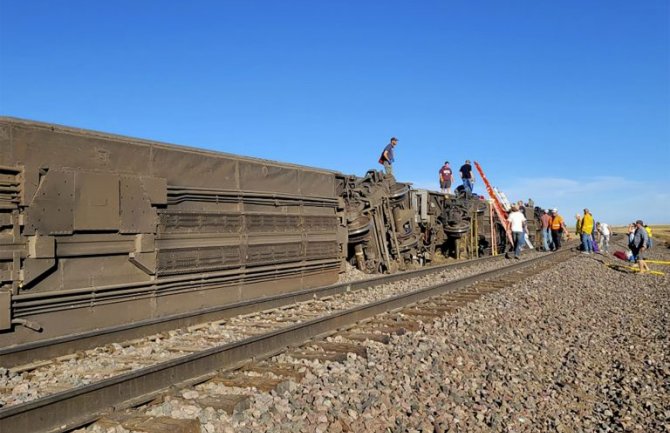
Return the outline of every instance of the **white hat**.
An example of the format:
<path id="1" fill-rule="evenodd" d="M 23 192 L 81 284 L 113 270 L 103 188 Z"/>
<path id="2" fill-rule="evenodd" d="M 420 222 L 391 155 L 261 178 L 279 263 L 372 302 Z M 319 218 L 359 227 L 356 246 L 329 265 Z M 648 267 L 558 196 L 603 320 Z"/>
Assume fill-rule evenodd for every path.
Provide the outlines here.
<path id="1" fill-rule="evenodd" d="M 555 208 L 551 211 L 554 212 L 558 212 L 557 208 Z"/>

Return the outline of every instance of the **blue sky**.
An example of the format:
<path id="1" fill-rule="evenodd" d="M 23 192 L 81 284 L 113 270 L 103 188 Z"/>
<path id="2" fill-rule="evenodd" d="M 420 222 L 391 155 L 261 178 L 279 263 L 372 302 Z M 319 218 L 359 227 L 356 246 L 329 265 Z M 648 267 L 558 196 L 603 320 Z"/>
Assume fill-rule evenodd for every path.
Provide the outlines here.
<path id="1" fill-rule="evenodd" d="M 377 165 L 378 154 L 391 136 L 399 137 L 395 170 L 397 179 L 437 189 L 437 170 L 446 159 L 457 168 L 467 159 L 480 161 L 490 181 L 515 199 L 532 197 L 540 206 L 557 207 L 566 218 L 588 206 L 598 220 L 619 224 L 641 218 L 650 223 L 670 223 L 670 3 L 666 0 L 618 1 L 290 1 L 117 1 L 113 2 L 0 0 L 0 114 L 326 168 L 361 175 Z M 484 193 L 482 182 L 476 183 L 475 192 Z"/>

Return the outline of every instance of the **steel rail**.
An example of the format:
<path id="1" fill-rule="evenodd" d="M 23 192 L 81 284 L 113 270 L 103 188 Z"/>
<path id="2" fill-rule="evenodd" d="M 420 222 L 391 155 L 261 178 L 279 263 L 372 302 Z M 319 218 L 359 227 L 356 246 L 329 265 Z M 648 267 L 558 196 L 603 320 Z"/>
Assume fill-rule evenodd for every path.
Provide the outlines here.
<path id="1" fill-rule="evenodd" d="M 73 429 L 93 421 L 111 409 L 125 407 L 130 402 L 136 405 L 150 400 L 169 387 L 179 383 L 203 381 L 210 377 L 214 371 L 236 368 L 253 359 L 262 359 L 281 352 L 288 347 L 301 345 L 315 337 L 348 326 L 375 315 L 400 308 L 427 298 L 454 291 L 479 281 L 498 277 L 552 259 L 573 253 L 567 248 L 556 253 L 548 254 L 501 268 L 443 283 L 335 313 L 264 334 L 178 358 L 78 388 L 0 410 L 0 432 L 43 432 L 58 433 Z"/>
<path id="2" fill-rule="evenodd" d="M 489 256 L 481 258 L 448 264 L 435 266 L 362 280 L 320 287 L 239 302 L 222 306 L 212 307 L 191 312 L 178 314 L 107 328 L 8 347 L 0 348 L 0 366 L 8 368 L 41 360 L 53 358 L 115 342 L 125 341 L 143 337 L 173 329 L 190 326 L 200 323 L 219 320 L 327 296 L 337 295 L 348 291 L 365 289 L 375 286 L 423 276 L 447 270 L 455 270 L 492 261 L 501 260 L 503 256 Z M 193 279 L 192 284 L 202 284 L 199 280 Z"/>

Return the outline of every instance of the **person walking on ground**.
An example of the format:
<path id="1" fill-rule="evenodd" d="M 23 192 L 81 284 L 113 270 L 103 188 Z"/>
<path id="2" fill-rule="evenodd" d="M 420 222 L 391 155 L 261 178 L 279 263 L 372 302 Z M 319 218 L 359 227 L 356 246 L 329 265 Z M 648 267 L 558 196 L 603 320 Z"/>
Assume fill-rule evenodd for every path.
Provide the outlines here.
<path id="1" fill-rule="evenodd" d="M 449 165 L 449 161 L 445 161 L 444 165 L 443 165 L 439 171 L 439 177 L 441 192 L 447 195 L 451 195 L 451 186 L 453 179 L 453 174 L 452 170 Z"/>
<path id="2" fill-rule="evenodd" d="M 384 149 L 379 159 L 379 163 L 383 165 L 387 175 L 392 175 L 393 173 L 392 166 L 394 162 L 394 147 L 397 145 L 398 141 L 397 137 L 392 137 L 388 145 Z"/>
<path id="3" fill-rule="evenodd" d="M 558 211 L 555 207 L 552 211 L 552 222 L 551 224 L 552 238 L 554 245 L 554 250 L 559 250 L 561 247 L 561 242 L 564 231 L 567 233 L 567 228 L 564 221 L 563 217 L 558 214 Z M 569 241 L 569 234 L 566 235 Z"/>
<path id="4" fill-rule="evenodd" d="M 594 253 L 600 253 L 601 251 L 597 241 L 596 242 L 597 236 L 597 228 L 595 223 L 595 219 L 593 219 L 594 221 L 593 227 L 591 235 L 591 242 L 592 248 Z M 591 216 L 593 217 L 592 213 Z"/>
<path id="5" fill-rule="evenodd" d="M 517 202 L 517 206 L 520 212 L 525 215 L 526 206 L 524 204 L 522 200 L 518 200 Z"/>
<path id="6" fill-rule="evenodd" d="M 474 179 L 471 165 L 470 160 L 466 160 L 464 165 L 461 166 L 460 170 L 460 174 L 463 184 L 464 189 L 467 195 L 472 193 L 473 189 Z"/>
<path id="7" fill-rule="evenodd" d="M 578 239 L 580 239 L 580 244 L 577 250 L 584 251 L 584 246 L 582 241 L 581 240 L 581 222 L 582 218 L 580 214 L 576 214 L 575 217 L 576 221 L 575 228 L 575 234 Z"/>
<path id="8" fill-rule="evenodd" d="M 520 212 L 517 205 L 512 205 L 511 212 L 508 216 L 507 221 L 509 225 L 512 232 L 514 245 L 514 259 L 520 259 L 521 249 L 525 241 L 524 233 L 525 231 L 526 219 L 524 215 Z"/>
<path id="9" fill-rule="evenodd" d="M 647 249 L 648 243 L 648 235 L 646 231 L 642 220 L 637 220 L 635 224 L 635 229 L 632 242 L 629 246 L 634 258 L 638 264 L 641 273 L 649 270 L 648 266 L 645 262 L 643 255 L 644 251 Z"/>
<path id="10" fill-rule="evenodd" d="M 585 208 L 584 210 L 584 214 L 580 222 L 579 231 L 581 237 L 581 241 L 583 246 L 583 254 L 592 254 L 594 250 L 592 242 L 592 234 L 594 227 L 594 222 L 593 217 L 589 210 Z"/>
<path id="11" fill-rule="evenodd" d="M 553 244 L 551 234 L 551 222 L 552 218 L 549 214 L 549 210 L 544 210 L 540 219 L 541 221 L 541 225 L 543 244 L 543 251 L 549 251 L 553 249 Z"/>
<path id="12" fill-rule="evenodd" d="M 648 237 L 648 249 L 651 249 L 653 245 L 652 232 L 652 230 L 650 226 L 646 225 L 644 225 L 644 227 L 647 233 Z"/>
<path id="13" fill-rule="evenodd" d="M 602 254 L 609 253 L 609 242 L 611 234 L 610 230 L 609 225 L 605 223 L 597 222 L 596 227 L 598 233 L 599 239 L 599 247 Z"/>
<path id="14" fill-rule="evenodd" d="M 633 242 L 633 241 L 635 234 L 636 228 L 635 223 L 632 223 L 628 225 L 627 230 L 628 243 L 629 249 Z M 631 256 L 628 260 L 633 261 L 634 260 L 634 256 L 631 251 Z"/>

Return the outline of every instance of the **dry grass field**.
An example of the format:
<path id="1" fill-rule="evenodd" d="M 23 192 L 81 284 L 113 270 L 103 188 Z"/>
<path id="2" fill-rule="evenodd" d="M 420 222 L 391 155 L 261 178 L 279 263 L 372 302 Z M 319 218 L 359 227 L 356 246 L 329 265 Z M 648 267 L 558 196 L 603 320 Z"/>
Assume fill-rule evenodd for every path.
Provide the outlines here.
<path id="1" fill-rule="evenodd" d="M 670 248 L 670 225 L 652 225 L 652 236 L 656 246 L 662 245 L 666 247 Z M 628 227 L 619 226 L 615 226 L 612 230 L 616 233 L 626 233 Z"/>
<path id="2" fill-rule="evenodd" d="M 664 245 L 670 249 L 670 225 L 652 225 L 652 238 L 656 241 L 656 245 Z"/>

